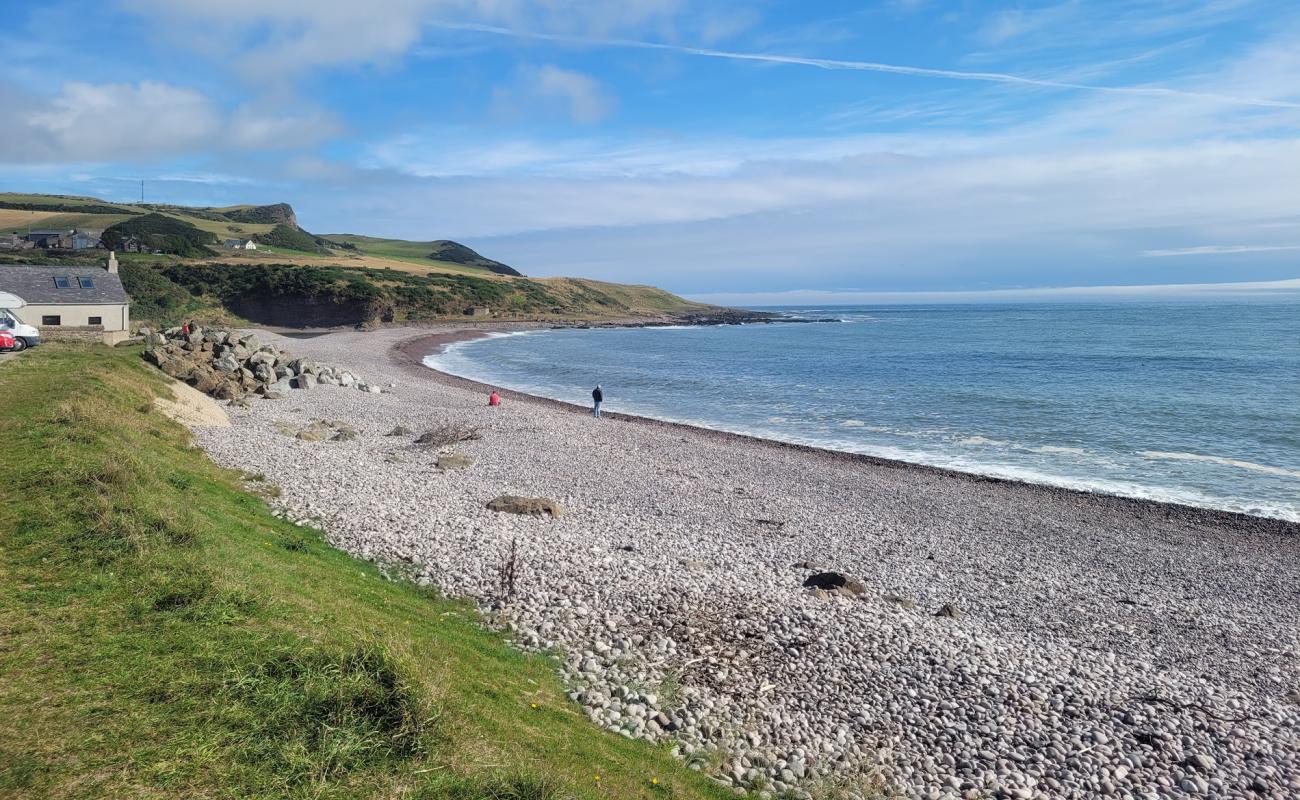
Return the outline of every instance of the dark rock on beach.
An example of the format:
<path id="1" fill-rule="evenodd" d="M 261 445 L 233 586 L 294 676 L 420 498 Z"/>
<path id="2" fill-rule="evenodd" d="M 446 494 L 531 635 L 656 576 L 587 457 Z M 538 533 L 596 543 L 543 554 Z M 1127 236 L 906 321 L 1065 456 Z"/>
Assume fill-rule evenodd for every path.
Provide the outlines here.
<path id="1" fill-rule="evenodd" d="M 547 498 L 538 498 L 509 495 L 502 495 L 489 502 L 486 507 L 490 510 L 499 512 L 535 516 L 548 516 L 552 518 L 562 517 L 565 509 L 557 502 Z"/>

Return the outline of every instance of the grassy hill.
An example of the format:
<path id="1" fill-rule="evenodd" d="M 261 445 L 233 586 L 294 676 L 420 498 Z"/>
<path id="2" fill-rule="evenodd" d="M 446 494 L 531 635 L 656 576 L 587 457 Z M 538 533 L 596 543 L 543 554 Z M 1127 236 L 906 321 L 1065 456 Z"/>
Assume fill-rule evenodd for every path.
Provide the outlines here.
<path id="1" fill-rule="evenodd" d="M 261 496 L 276 492 L 258 476 L 224 471 L 208 461 L 183 428 L 158 413 L 151 401 L 170 392 L 134 349 L 48 344 L 0 367 L 0 391 L 23 401 L 0 405 L 0 436 L 12 453 L 0 494 L 0 798 L 265 798 L 457 800 L 718 800 L 732 795 L 654 747 L 599 730 L 564 696 L 549 659 L 524 656 L 481 628 L 474 610 L 408 583 L 385 580 L 377 568 L 333 549 L 316 533 L 273 516 Z"/>
<path id="2" fill-rule="evenodd" d="M 133 319 L 170 325 L 186 318 L 235 320 L 286 326 L 361 325 L 464 319 L 467 309 L 485 310 L 493 318 L 538 320 L 652 318 L 700 312 L 706 308 L 650 286 L 631 286 L 574 278 L 531 279 L 458 243 L 445 240 L 416 242 L 347 234 L 314 235 L 299 227 L 296 214 L 289 204 L 197 208 L 162 204 L 119 204 L 88 197 L 0 193 L 0 231 L 50 227 L 87 228 L 140 236 L 161 253 L 121 254 L 123 280 L 134 301 Z M 100 257 L 97 253 L 61 254 L 38 251 L 0 252 L 0 262 L 90 262 Z M 226 238 L 250 238 L 258 243 L 258 251 L 226 250 L 220 244 Z"/>
<path id="3" fill-rule="evenodd" d="M 328 241 L 352 246 L 356 252 L 406 261 L 415 264 L 433 264 L 441 266 L 461 266 L 478 267 L 494 273 L 522 277 L 520 273 L 512 267 L 482 256 L 468 247 L 448 240 L 438 240 L 422 242 L 388 239 L 351 234 L 327 234 L 322 237 Z"/>

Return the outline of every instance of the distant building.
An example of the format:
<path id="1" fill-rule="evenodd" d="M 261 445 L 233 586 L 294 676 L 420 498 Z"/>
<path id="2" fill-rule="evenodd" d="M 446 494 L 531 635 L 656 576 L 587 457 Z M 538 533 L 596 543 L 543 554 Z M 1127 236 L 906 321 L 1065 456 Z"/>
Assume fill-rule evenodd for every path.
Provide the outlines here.
<path id="1" fill-rule="evenodd" d="M 32 247 L 55 250 L 77 250 L 92 249 L 100 247 L 101 231 L 71 229 L 69 230 L 36 230 L 28 232 L 23 237 Z"/>
<path id="2" fill-rule="evenodd" d="M 101 239 L 102 231 L 94 230 L 81 230 L 79 229 L 74 231 L 70 238 L 70 249 L 76 250 L 95 249 L 102 247 Z"/>
<path id="3" fill-rule="evenodd" d="M 62 238 L 71 234 L 71 230 L 33 230 L 27 232 L 23 237 L 35 247 L 45 249 L 59 249 L 59 243 Z"/>
<path id="4" fill-rule="evenodd" d="M 243 250 L 256 251 L 257 247 L 256 243 L 250 239 L 225 239 L 224 243 L 225 249 Z"/>
<path id="5" fill-rule="evenodd" d="M 0 235 L 0 250 L 20 250 L 31 249 L 35 247 L 34 243 L 28 240 L 22 235 L 17 233 Z"/>
<path id="6" fill-rule="evenodd" d="M 13 312 L 21 320 L 40 329 L 43 339 L 75 339 L 101 341 L 106 344 L 115 344 L 129 337 L 129 300 L 117 272 L 117 263 L 110 253 L 109 267 L 0 265 L 0 290 L 16 295 L 27 302 L 26 306 Z"/>
<path id="7" fill-rule="evenodd" d="M 487 307 L 469 307 L 464 310 L 463 315 L 473 317 L 486 317 L 491 315 L 491 310 Z"/>

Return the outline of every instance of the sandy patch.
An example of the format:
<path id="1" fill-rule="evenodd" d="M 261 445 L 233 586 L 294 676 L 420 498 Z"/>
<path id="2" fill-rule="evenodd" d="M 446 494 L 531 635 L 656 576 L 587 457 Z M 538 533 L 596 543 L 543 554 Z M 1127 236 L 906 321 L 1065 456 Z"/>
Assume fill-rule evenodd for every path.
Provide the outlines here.
<path id="1" fill-rule="evenodd" d="M 173 380 L 170 387 L 176 399 L 160 397 L 155 399 L 155 404 L 165 414 L 189 428 L 200 427 L 229 427 L 231 423 L 226 412 L 214 399 L 179 381 Z"/>

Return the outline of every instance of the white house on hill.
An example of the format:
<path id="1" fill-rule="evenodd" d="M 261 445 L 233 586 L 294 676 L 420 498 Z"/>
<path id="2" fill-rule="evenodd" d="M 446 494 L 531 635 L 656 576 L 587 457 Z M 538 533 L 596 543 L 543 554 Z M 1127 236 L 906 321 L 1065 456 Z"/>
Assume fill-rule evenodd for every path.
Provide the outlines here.
<path id="1" fill-rule="evenodd" d="M 232 239 L 224 240 L 224 245 L 226 249 L 255 251 L 257 249 L 256 243 L 250 239 Z"/>

